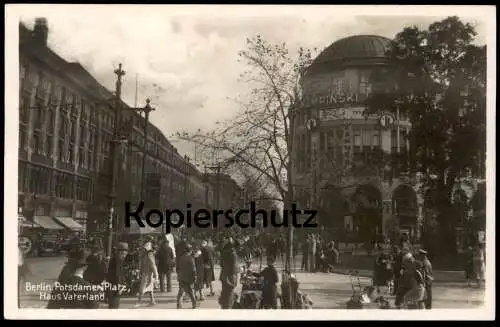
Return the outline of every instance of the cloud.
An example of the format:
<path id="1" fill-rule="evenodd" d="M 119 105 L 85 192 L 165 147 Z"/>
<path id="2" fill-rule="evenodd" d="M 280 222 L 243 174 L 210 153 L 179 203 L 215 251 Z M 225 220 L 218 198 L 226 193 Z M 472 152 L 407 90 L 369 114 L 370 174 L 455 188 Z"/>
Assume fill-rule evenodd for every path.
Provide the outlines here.
<path id="1" fill-rule="evenodd" d="M 150 97 L 157 109 L 150 118 L 167 136 L 179 129 L 209 128 L 216 121 L 228 117 L 236 111 L 235 104 L 226 99 L 247 91 L 248 87 L 237 83 L 237 79 L 243 68 L 237 61 L 237 52 L 245 47 L 245 38 L 259 34 L 271 42 L 287 42 L 292 50 L 300 46 L 322 49 L 340 38 L 356 34 L 376 34 L 392 37 L 405 26 L 419 24 L 423 27 L 440 18 L 453 14 L 452 7 L 448 7 L 448 12 L 439 17 L 422 16 L 415 10 L 415 16 L 409 17 L 407 8 L 398 15 L 388 15 L 389 9 L 377 12 L 375 7 L 356 6 L 356 12 L 341 6 L 249 6 L 209 6 L 95 5 L 23 5 L 21 19 L 31 26 L 35 17 L 47 17 L 49 25 L 49 43 L 51 48 L 67 60 L 78 61 L 107 88 L 113 91 L 115 82 L 114 70 L 121 61 L 126 72 L 122 93 L 125 101 L 131 105 L 135 104 L 136 75 L 138 75 L 138 105 L 144 104 L 146 97 Z M 480 40 L 485 41 L 485 24 L 479 19 L 471 20 L 476 22 Z"/>

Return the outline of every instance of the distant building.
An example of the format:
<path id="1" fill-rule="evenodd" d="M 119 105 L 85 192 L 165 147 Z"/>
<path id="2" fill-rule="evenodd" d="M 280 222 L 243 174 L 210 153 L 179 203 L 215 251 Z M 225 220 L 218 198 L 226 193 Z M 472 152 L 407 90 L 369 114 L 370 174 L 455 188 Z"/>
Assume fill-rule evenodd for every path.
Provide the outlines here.
<path id="1" fill-rule="evenodd" d="M 226 174 L 221 173 L 219 174 L 215 173 L 213 174 L 207 174 L 205 175 L 210 184 L 214 189 L 214 197 L 211 202 L 213 203 L 215 209 L 227 210 L 228 209 L 236 209 L 242 206 L 242 189 L 232 177 Z"/>

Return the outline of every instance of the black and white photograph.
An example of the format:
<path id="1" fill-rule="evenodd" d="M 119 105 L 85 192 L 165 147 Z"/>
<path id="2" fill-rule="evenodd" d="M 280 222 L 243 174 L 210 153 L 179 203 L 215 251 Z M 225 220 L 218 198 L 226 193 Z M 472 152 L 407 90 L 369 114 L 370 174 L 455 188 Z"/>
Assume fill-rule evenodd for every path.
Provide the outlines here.
<path id="1" fill-rule="evenodd" d="M 17 196 L 4 192 L 5 306 L 11 318 L 72 319 L 149 319 L 153 320 L 268 319 L 280 320 L 353 319 L 494 319 L 495 285 L 495 178 L 496 22 L 494 6 L 180 5 L 8 5 L 6 9 L 6 84 L 4 190 L 18 189 Z M 71 315 L 72 311 L 55 309 L 92 309 Z M 12 268 L 17 256 L 18 272 Z"/>

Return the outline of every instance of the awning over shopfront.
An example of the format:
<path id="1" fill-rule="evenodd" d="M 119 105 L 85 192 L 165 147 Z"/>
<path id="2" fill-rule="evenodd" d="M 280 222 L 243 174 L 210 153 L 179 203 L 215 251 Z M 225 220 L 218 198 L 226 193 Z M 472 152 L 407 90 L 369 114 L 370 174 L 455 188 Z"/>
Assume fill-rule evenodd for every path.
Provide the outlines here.
<path id="1" fill-rule="evenodd" d="M 55 220 L 48 216 L 34 216 L 34 221 L 43 228 L 50 230 L 61 230 L 65 228 L 58 224 Z"/>
<path id="2" fill-rule="evenodd" d="M 41 226 L 34 222 L 31 222 L 23 216 L 22 215 L 18 215 L 18 221 L 19 227 L 24 228 L 40 228 Z"/>
<path id="3" fill-rule="evenodd" d="M 73 219 L 72 217 L 56 217 L 56 220 L 62 224 L 69 229 L 73 231 L 83 231 L 84 229 L 84 227 Z"/>

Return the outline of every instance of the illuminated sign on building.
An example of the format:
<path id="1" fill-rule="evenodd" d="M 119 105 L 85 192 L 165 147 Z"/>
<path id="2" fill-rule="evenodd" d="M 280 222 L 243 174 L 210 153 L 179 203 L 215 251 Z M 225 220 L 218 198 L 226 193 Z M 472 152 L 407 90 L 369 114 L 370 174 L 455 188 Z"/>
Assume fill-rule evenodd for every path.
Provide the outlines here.
<path id="1" fill-rule="evenodd" d="M 332 91 L 327 94 L 318 94 L 306 97 L 303 100 L 303 104 L 306 106 L 335 106 L 333 107 L 340 106 L 347 106 L 361 103 L 364 99 L 357 93 L 346 93 L 340 94 L 336 92 Z"/>

